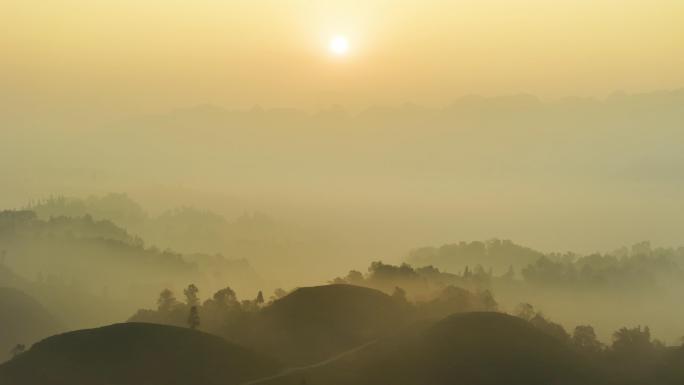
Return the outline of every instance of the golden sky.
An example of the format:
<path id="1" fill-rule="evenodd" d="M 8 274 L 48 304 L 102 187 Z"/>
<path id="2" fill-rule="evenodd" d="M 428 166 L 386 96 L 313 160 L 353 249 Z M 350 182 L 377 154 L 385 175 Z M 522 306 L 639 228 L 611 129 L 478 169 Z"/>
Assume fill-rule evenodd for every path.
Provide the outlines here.
<path id="1" fill-rule="evenodd" d="M 525 92 L 551 98 L 567 96 L 604 96 L 616 90 L 635 92 L 684 87 L 684 0 L 457 0 L 273 1 L 185 0 L 4 0 L 0 6 L 0 100 L 7 106 L 74 106 L 144 111 L 205 103 L 239 107 L 256 105 L 312 108 L 337 103 L 353 107 L 411 102 L 439 106 L 467 93 L 493 95 Z M 349 37 L 350 55 L 336 58 L 327 50 L 328 40 L 337 33 Z"/>

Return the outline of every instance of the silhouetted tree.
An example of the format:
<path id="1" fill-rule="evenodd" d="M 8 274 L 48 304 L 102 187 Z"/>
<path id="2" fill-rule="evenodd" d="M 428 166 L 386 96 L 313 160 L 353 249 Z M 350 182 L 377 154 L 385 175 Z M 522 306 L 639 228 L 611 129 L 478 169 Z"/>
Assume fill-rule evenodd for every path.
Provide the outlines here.
<path id="1" fill-rule="evenodd" d="M 606 351 L 616 369 L 616 374 L 625 379 L 622 383 L 642 384 L 651 383 L 657 383 L 658 381 L 651 378 L 655 372 L 664 369 L 663 354 L 668 351 L 662 347 L 660 343 L 651 340 L 650 328 L 638 326 L 633 328 L 624 327 L 613 333 L 613 342 L 611 348 Z M 680 380 L 665 383 L 678 384 L 682 384 L 684 377 L 680 377 Z M 678 366 L 681 358 L 677 358 Z"/>
<path id="2" fill-rule="evenodd" d="M 271 300 L 276 300 L 286 296 L 287 294 L 287 293 L 284 289 L 280 288 L 278 288 L 274 290 L 274 294 L 271 296 Z"/>
<path id="3" fill-rule="evenodd" d="M 392 298 L 397 301 L 401 303 L 406 303 L 408 302 L 407 298 L 406 291 L 400 287 L 396 286 L 392 294 Z"/>
<path id="4" fill-rule="evenodd" d="M 521 303 L 519 304 L 518 304 L 515 310 L 514 315 L 525 320 L 530 321 L 536 314 L 536 312 L 532 304 L 526 303 Z"/>
<path id="5" fill-rule="evenodd" d="M 602 350 L 602 344 L 597 338 L 593 327 L 589 325 L 579 325 L 575 327 L 572 337 L 572 345 L 577 349 L 584 352 L 590 353 L 594 353 L 598 352 Z"/>
<path id="6" fill-rule="evenodd" d="M 345 280 L 349 283 L 354 284 L 358 284 L 363 282 L 364 278 L 361 272 L 354 270 L 350 270 Z"/>
<path id="7" fill-rule="evenodd" d="M 538 329 L 545 333 L 554 337 L 561 341 L 566 342 L 569 340 L 570 336 L 564 328 L 559 324 L 551 321 L 545 318 L 542 313 L 538 312 L 529 322 Z"/>
<path id="8" fill-rule="evenodd" d="M 643 327 L 639 326 L 634 328 L 628 328 L 624 327 L 613 333 L 613 339 L 612 348 L 615 352 L 632 354 L 651 350 L 653 346 L 649 327 Z"/>
<path id="9" fill-rule="evenodd" d="M 259 310 L 260 306 L 257 302 L 256 298 L 255 300 L 244 300 L 240 302 L 240 309 L 239 309 L 243 314 L 244 316 L 244 313 L 255 312 Z"/>
<path id="10" fill-rule="evenodd" d="M 216 292 L 213 296 L 213 300 L 216 305 L 226 306 L 230 306 L 239 305 L 239 301 L 238 300 L 235 292 L 229 287 L 220 290 Z"/>
<path id="11" fill-rule="evenodd" d="M 184 290 L 184 294 L 186 298 L 186 304 L 189 306 L 197 306 L 199 303 L 199 299 L 198 294 L 199 290 L 196 285 L 192 284 L 191 284 Z"/>
<path id="12" fill-rule="evenodd" d="M 194 330 L 195 329 L 200 325 L 200 319 L 198 309 L 199 308 L 195 305 L 190 307 L 189 314 L 187 322 L 189 327 Z"/>
<path id="13" fill-rule="evenodd" d="M 255 300 L 257 305 L 260 305 L 264 303 L 264 299 L 262 291 L 260 290 L 257 295 L 256 300 Z"/>
<path id="14" fill-rule="evenodd" d="M 485 291 L 478 292 L 477 295 L 482 307 L 483 307 L 483 310 L 495 310 L 498 308 L 498 304 L 489 290 L 483 290 Z"/>
<path id="15" fill-rule="evenodd" d="M 158 304 L 158 310 L 161 312 L 169 312 L 177 303 L 175 296 L 172 291 L 168 289 L 164 289 L 160 294 L 157 302 Z"/>

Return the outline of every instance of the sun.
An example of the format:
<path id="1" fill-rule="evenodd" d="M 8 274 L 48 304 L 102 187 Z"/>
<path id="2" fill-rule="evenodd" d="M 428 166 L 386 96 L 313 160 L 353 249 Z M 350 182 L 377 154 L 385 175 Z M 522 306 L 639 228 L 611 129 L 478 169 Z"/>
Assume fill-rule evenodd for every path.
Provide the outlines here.
<path id="1" fill-rule="evenodd" d="M 329 42 L 328 48 L 333 55 L 340 56 L 344 56 L 348 53 L 349 49 L 349 41 L 346 36 L 340 35 L 336 35 L 331 38 Z"/>

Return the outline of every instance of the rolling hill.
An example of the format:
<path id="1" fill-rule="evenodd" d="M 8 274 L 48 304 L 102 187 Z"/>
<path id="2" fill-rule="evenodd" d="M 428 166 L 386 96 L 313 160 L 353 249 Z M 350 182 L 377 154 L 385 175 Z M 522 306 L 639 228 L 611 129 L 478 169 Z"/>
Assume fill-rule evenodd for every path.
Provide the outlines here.
<path id="1" fill-rule="evenodd" d="M 596 383 L 597 378 L 591 370 L 589 365 L 561 342 L 539 331 L 525 321 L 505 314 L 492 312 L 473 312 L 453 315 L 435 323 L 424 321 L 369 346 L 352 355 L 326 366 L 299 372 L 263 384 L 294 385 L 305 381 L 309 384 L 344 385 L 365 385 L 382 384 L 405 385 L 442 385 L 453 384 L 484 385 L 522 385 L 575 384 Z"/>
<path id="2" fill-rule="evenodd" d="M 402 325 L 407 319 L 408 311 L 400 304 L 387 295 L 377 290 L 357 286 L 336 284 L 323 286 L 300 288 L 263 309 L 256 317 L 248 335 L 246 344 L 258 350 L 270 352 L 284 362 L 295 365 L 312 363 L 331 357 L 337 353 L 377 338 Z"/>
<path id="3" fill-rule="evenodd" d="M 124 323 L 93 329 L 86 329 L 50 337 L 36 344 L 28 351 L 0 366 L 0 384 L 5 385 L 153 385 L 185 385 L 189 384 L 220 385 L 239 384 L 250 379 L 269 375 L 277 372 L 279 367 L 274 360 L 228 342 L 219 337 L 188 329 L 161 325 L 137 323 Z"/>

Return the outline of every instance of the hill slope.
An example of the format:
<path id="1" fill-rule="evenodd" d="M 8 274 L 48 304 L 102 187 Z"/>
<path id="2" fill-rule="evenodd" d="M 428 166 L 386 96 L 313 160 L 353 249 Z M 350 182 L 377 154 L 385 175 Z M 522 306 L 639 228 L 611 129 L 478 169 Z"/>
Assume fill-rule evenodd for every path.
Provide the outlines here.
<path id="1" fill-rule="evenodd" d="M 471 385 L 532 385 L 597 383 L 587 380 L 594 379 L 585 363 L 559 341 L 537 330 L 523 320 L 500 313 L 484 312 L 456 314 L 436 323 L 424 322 L 371 345 L 348 358 L 342 359 L 330 365 L 272 381 L 266 384 L 293 385 L 305 380 L 310 384 L 343 385 L 363 385 L 384 384 L 405 385 L 443 385 L 459 383 Z"/>
<path id="2" fill-rule="evenodd" d="M 407 310 L 389 296 L 377 290 L 349 285 L 327 285 L 314 287 L 301 288 L 275 302 L 261 311 L 254 321 L 246 343 L 262 351 L 268 351 L 289 364 L 306 364 L 323 360 L 343 351 L 379 337 L 403 324 L 407 317 Z"/>
<path id="3" fill-rule="evenodd" d="M 28 345 L 43 338 L 64 330 L 64 326 L 37 301 L 33 298 L 21 291 L 12 288 L 0 287 L 0 332 L 0 362 L 8 358 L 8 355 L 11 349 L 18 344 Z"/>
<path id="4" fill-rule="evenodd" d="M 555 384 L 566 383 L 577 378 L 579 367 L 578 359 L 565 345 L 540 331 L 521 319 L 500 313 L 490 312 L 486 313 L 468 313 L 452 315 L 432 326 L 420 336 L 419 340 L 403 349 L 385 352 L 383 358 L 367 369 L 366 374 L 371 379 L 384 379 L 393 367 L 398 367 L 395 373 L 401 375 L 398 383 L 411 384 L 426 383 L 445 384 L 457 381 L 473 385 L 478 384 L 505 384 L 509 385 L 522 384 Z"/>
<path id="5" fill-rule="evenodd" d="M 279 369 L 273 360 L 236 345 L 231 344 L 218 337 L 184 328 L 151 324 L 125 323 L 94 329 L 81 330 L 50 337 L 36 344 L 27 352 L 0 366 L 0 385 L 107 385 L 111 384 L 130 385 L 186 385 L 190 384 L 221 385 L 239 384 L 247 380 L 275 373 Z"/>

